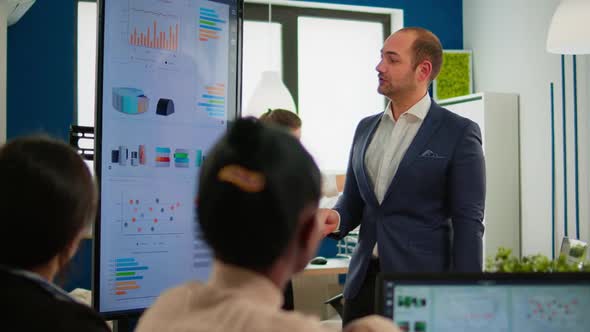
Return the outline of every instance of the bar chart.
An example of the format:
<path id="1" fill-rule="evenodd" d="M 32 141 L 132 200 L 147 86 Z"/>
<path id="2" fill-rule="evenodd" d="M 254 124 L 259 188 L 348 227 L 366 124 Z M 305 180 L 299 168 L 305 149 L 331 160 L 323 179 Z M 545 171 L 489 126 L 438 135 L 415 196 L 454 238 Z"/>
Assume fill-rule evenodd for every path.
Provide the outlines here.
<path id="1" fill-rule="evenodd" d="M 138 283 L 144 279 L 144 274 L 149 268 L 148 266 L 140 265 L 135 258 L 117 258 L 114 263 L 115 267 L 114 272 L 114 291 L 115 295 L 120 296 L 128 295 L 129 293 L 140 289 L 141 287 Z"/>
<path id="2" fill-rule="evenodd" d="M 177 51 L 179 46 L 179 37 L 180 31 L 179 20 L 178 16 L 139 9 L 130 9 L 130 15 L 129 44 L 135 46 L 171 51 Z"/>
<path id="3" fill-rule="evenodd" d="M 189 150 L 187 149 L 177 148 L 179 149 L 175 149 L 174 156 L 174 163 L 176 168 L 188 168 L 189 166 Z"/>
<path id="4" fill-rule="evenodd" d="M 204 87 L 204 92 L 200 96 L 198 104 L 200 110 L 206 112 L 208 116 L 217 119 L 225 119 L 225 85 L 221 83 L 217 83 L 212 85 L 208 85 Z"/>
<path id="5" fill-rule="evenodd" d="M 171 149 L 168 147 L 156 147 L 155 152 L 156 156 L 155 157 L 155 163 L 156 167 L 170 167 L 170 157 Z"/>
<path id="6" fill-rule="evenodd" d="M 199 40 L 204 42 L 212 40 L 218 40 L 220 37 L 220 32 L 224 29 L 226 24 L 226 20 L 221 19 L 218 13 L 215 9 L 201 7 L 199 11 L 199 20 L 198 24 L 199 28 Z"/>
<path id="7" fill-rule="evenodd" d="M 196 168 L 197 167 L 201 167 L 203 162 L 205 158 L 205 155 L 203 154 L 203 150 L 200 149 L 196 150 L 195 161 Z"/>

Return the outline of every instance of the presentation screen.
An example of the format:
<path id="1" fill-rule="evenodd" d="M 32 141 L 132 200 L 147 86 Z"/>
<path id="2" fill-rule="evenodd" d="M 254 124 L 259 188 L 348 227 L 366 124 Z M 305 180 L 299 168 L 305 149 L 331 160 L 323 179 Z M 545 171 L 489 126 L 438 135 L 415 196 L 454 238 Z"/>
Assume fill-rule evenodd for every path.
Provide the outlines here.
<path id="1" fill-rule="evenodd" d="M 95 238 L 93 284 L 93 303 L 96 309 L 109 318 L 138 312 L 150 306 L 164 290 L 190 280 L 207 280 L 212 266 L 212 256 L 199 233 L 195 211 L 197 176 L 211 146 L 225 131 L 228 124 L 238 116 L 240 83 L 242 4 L 240 0 L 103 0 L 99 6 L 99 35 L 97 77 L 96 169 L 100 190 L 99 214 L 94 230 Z"/>

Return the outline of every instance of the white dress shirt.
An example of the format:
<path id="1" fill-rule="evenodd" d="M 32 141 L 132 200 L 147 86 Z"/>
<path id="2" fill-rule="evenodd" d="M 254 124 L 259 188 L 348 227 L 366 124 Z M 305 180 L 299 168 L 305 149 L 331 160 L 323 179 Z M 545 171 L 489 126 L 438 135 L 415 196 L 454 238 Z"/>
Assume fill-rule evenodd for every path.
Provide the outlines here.
<path id="1" fill-rule="evenodd" d="M 375 195 L 380 205 L 381 204 L 389 187 L 406 152 L 415 137 L 423 122 L 430 108 L 432 102 L 428 93 L 408 110 L 399 117 L 397 121 L 393 118 L 390 102 L 383 113 L 382 118 L 368 147 L 365 156 L 365 167 L 374 190 Z M 376 243 L 372 254 L 378 257 L 377 247 Z"/>

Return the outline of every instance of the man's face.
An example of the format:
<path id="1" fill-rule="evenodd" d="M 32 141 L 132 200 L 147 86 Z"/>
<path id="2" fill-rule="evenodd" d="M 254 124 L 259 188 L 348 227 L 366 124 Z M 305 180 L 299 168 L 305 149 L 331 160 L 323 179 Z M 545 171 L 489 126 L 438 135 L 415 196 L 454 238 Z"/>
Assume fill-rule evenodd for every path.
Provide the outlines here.
<path id="1" fill-rule="evenodd" d="M 416 36 L 410 32 L 398 32 L 389 37 L 385 42 L 381 51 L 381 60 L 376 68 L 378 72 L 379 81 L 378 92 L 383 95 L 391 99 L 404 94 L 406 92 L 411 91 L 417 88 L 417 83 L 413 61 L 413 56 L 411 48 Z"/>

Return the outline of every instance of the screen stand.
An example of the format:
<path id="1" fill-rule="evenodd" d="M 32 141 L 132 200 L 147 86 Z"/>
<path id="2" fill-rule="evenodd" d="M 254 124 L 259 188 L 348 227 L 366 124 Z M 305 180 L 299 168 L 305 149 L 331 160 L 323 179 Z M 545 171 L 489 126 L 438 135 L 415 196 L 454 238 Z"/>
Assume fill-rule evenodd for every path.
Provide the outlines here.
<path id="1" fill-rule="evenodd" d="M 121 318 L 123 319 L 113 320 L 113 332 L 131 332 L 131 328 L 130 319 L 128 318 Z"/>

